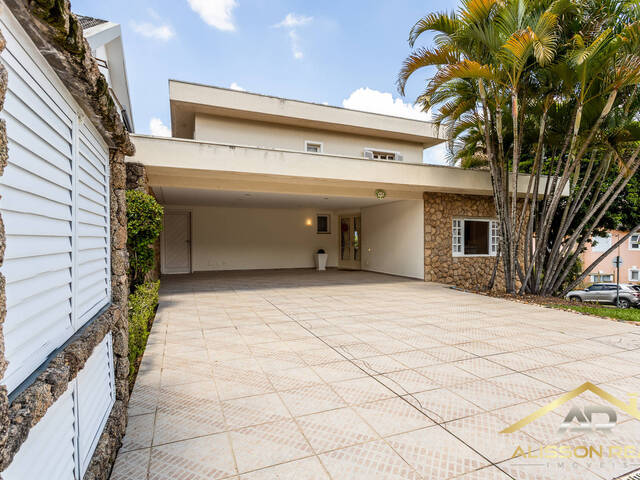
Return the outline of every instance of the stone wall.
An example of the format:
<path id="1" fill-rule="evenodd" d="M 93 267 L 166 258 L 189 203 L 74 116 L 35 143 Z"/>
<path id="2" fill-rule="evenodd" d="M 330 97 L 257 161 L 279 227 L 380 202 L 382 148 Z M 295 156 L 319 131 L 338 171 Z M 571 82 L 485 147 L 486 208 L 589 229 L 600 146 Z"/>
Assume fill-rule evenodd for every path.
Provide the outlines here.
<path id="1" fill-rule="evenodd" d="M 90 480 L 107 479 L 126 427 L 126 408 L 128 401 L 128 314 L 127 309 L 128 287 L 127 271 L 128 267 L 126 217 L 126 171 L 124 157 L 133 155 L 135 150 L 106 87 L 106 80 L 100 73 L 76 18 L 70 11 L 69 1 L 64 0 L 5 0 L 6 4 L 59 76 L 110 147 L 111 258 L 112 304 L 96 318 L 75 334 L 66 346 L 41 369 L 39 375 L 9 403 L 6 387 L 0 385 L 0 473 L 8 466 L 34 426 L 40 421 L 50 406 L 62 395 L 96 347 L 110 330 L 113 337 L 116 401 L 84 478 Z M 0 275 L 0 378 L 3 374 L 6 366 L 1 328 L 6 314 L 4 280 Z M 4 121 L 0 125 L 0 176 L 7 161 L 7 142 Z M 7 74 L 0 65 L 0 110 L 7 86 Z M 0 218 L 0 265 L 4 254 L 5 238 Z M 0 50 L 4 49 L 4 40 L 0 40 Z"/>
<path id="2" fill-rule="evenodd" d="M 486 196 L 434 193 L 424 192 L 425 234 L 425 281 L 431 281 L 444 283 L 471 290 L 486 290 L 488 284 L 496 262 L 496 257 L 453 257 L 452 252 L 452 221 L 454 217 L 475 218 L 494 218 L 496 214 L 492 197 Z M 502 262 L 499 267 L 494 288 L 504 289 L 504 279 Z"/>

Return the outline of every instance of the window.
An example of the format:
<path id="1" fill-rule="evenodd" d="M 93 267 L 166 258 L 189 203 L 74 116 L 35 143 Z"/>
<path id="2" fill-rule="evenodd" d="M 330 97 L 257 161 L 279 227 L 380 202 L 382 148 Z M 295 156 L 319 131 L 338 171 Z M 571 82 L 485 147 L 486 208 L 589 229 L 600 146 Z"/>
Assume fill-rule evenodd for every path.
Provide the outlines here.
<path id="1" fill-rule="evenodd" d="M 322 153 L 323 150 L 323 146 L 322 142 L 309 141 L 305 141 L 305 151 L 311 153 Z"/>
<path id="2" fill-rule="evenodd" d="M 316 230 L 317 234 L 330 234 L 330 215 L 326 214 L 318 214 L 316 218 Z"/>
<path id="3" fill-rule="evenodd" d="M 631 281 L 635 282 L 640 281 L 640 269 L 634 266 L 629 271 L 629 281 Z"/>
<path id="4" fill-rule="evenodd" d="M 630 236 L 629 241 L 629 249 L 632 250 L 640 250 L 640 234 L 635 234 Z"/>
<path id="5" fill-rule="evenodd" d="M 592 252 L 604 252 L 608 250 L 611 246 L 611 235 L 607 235 L 603 237 L 595 236 L 592 239 Z"/>
<path id="6" fill-rule="evenodd" d="M 590 276 L 591 278 L 592 283 L 613 282 L 613 274 L 593 274 Z"/>
<path id="7" fill-rule="evenodd" d="M 499 226 L 497 221 L 474 219 L 454 219 L 452 225 L 452 252 L 453 256 L 495 256 L 497 253 L 499 238 Z"/>
<path id="8" fill-rule="evenodd" d="M 386 151 L 366 148 L 364 151 L 364 156 L 369 159 L 376 160 L 401 161 L 403 160 L 403 156 L 397 152 L 390 151 Z"/>

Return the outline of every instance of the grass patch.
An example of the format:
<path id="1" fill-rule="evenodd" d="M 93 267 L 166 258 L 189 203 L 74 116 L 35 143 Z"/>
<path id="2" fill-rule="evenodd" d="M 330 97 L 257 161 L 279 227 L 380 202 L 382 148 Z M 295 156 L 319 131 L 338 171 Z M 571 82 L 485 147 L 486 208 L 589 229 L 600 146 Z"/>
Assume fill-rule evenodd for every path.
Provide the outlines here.
<path id="1" fill-rule="evenodd" d="M 577 311 L 577 312 L 628 321 L 640 322 L 640 309 L 632 308 L 627 309 L 613 308 L 613 307 L 578 305 L 553 305 L 554 308 Z"/>

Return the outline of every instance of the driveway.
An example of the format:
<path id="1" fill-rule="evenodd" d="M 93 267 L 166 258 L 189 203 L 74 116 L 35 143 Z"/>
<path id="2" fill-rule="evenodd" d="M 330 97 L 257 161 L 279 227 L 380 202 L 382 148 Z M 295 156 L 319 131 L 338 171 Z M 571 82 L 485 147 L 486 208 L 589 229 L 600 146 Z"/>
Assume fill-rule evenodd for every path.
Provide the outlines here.
<path id="1" fill-rule="evenodd" d="M 367 272 L 292 270 L 212 273 L 164 277 L 160 305 L 129 406 L 129 425 L 112 474 L 111 480 L 166 479 L 438 479 L 490 480 L 497 479 L 611 479 L 640 467 L 640 458 L 624 458 L 624 446 L 640 446 L 640 424 L 631 415 L 612 405 L 589 390 L 512 433 L 499 432 L 588 381 L 626 403 L 630 392 L 640 392 L 640 329 L 631 325 L 457 291 L 440 285 Z M 562 432 L 557 431 L 573 405 L 585 427 L 607 423 L 610 411 L 615 411 L 611 431 L 577 430 L 578 420 Z M 594 413 L 592 425 L 582 414 L 584 406 L 596 406 L 604 413 Z M 571 458 L 547 458 L 554 452 L 570 453 Z M 539 448 L 555 444 L 556 450 Z"/>

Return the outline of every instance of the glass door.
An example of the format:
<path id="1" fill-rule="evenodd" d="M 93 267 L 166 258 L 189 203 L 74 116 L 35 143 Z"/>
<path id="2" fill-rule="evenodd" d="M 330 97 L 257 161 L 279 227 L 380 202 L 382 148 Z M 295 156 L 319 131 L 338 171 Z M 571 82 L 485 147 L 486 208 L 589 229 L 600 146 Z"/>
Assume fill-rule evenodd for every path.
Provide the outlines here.
<path id="1" fill-rule="evenodd" d="M 359 216 L 340 216 L 339 261 L 339 268 L 348 269 L 361 269 L 361 217 Z"/>

